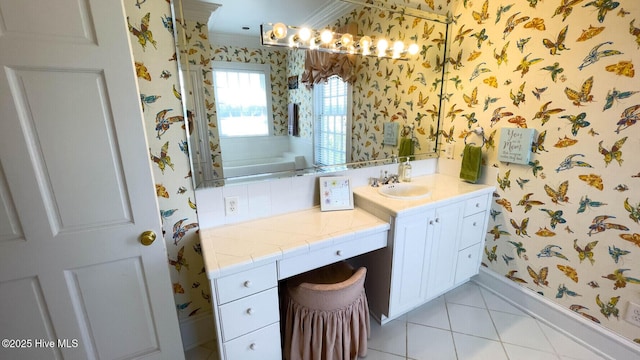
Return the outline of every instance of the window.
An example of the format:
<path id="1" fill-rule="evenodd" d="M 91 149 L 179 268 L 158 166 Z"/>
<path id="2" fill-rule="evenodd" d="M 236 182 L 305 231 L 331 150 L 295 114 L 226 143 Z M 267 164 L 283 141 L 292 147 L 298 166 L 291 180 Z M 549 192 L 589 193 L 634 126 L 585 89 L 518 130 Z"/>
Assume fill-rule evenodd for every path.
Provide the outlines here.
<path id="1" fill-rule="evenodd" d="M 314 85 L 315 109 L 316 114 L 314 130 L 315 138 L 315 145 L 314 158 L 315 165 L 322 166 L 327 166 L 339 164 L 343 164 L 350 160 L 347 155 L 351 145 L 350 137 L 351 131 L 351 89 L 350 85 L 337 76 L 331 76 L 326 83 L 322 83 Z"/>
<path id="2" fill-rule="evenodd" d="M 262 136 L 270 135 L 272 131 L 271 90 L 269 65 L 224 62 L 214 61 L 213 66 L 213 79 L 219 132 L 221 137 Z"/>

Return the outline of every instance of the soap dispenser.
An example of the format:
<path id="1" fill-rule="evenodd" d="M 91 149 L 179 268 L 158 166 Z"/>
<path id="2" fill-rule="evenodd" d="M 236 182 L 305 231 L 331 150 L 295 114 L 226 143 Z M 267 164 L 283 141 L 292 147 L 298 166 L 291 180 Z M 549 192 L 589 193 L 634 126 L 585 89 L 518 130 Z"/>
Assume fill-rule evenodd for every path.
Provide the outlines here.
<path id="1" fill-rule="evenodd" d="M 412 167 L 410 163 L 409 162 L 409 157 L 407 157 L 406 161 L 403 166 L 402 169 L 402 181 L 406 182 L 410 182 L 411 181 L 412 173 Z"/>
<path id="2" fill-rule="evenodd" d="M 404 173 L 405 163 L 404 163 L 401 161 L 400 161 L 398 166 L 398 170 L 397 175 L 398 173 L 398 178 L 400 181 L 404 181 Z"/>

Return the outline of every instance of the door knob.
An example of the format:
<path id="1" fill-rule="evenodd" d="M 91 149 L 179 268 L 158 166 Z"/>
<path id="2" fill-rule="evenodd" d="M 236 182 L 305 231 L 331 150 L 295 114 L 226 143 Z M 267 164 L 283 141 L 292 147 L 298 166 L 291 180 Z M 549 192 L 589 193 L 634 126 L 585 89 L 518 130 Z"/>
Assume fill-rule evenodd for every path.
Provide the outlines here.
<path id="1" fill-rule="evenodd" d="M 156 235 L 154 231 L 150 230 L 149 230 L 142 233 L 139 238 L 142 245 L 147 246 L 151 245 L 155 240 L 156 239 Z"/>

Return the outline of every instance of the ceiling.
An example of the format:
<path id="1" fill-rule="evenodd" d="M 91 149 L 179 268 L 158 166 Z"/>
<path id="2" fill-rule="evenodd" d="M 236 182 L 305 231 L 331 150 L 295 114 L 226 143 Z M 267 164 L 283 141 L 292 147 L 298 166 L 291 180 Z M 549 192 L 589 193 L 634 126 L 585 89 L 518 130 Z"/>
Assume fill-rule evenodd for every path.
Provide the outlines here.
<path id="1" fill-rule="evenodd" d="M 355 6 L 338 0 L 206 0 L 206 2 L 215 3 L 221 5 L 213 13 L 209 21 L 209 31 L 214 33 L 235 34 L 254 36 L 258 36 L 260 24 L 280 22 L 294 26 L 306 25 L 311 27 L 324 26 L 332 19 L 337 18 L 336 14 L 342 14 L 351 10 Z M 327 20 L 323 24 L 322 17 Z M 244 31 L 243 27 L 250 27 Z"/>

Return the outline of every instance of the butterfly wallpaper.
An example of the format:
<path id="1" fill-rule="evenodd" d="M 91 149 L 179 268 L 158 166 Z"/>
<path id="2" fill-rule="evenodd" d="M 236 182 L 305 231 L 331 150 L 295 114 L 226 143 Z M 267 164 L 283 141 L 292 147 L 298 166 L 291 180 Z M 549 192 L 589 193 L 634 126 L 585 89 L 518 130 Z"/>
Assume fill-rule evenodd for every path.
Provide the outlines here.
<path id="1" fill-rule="evenodd" d="M 442 134 L 441 143 L 452 141 L 461 154 L 464 144 L 458 136 L 477 126 L 483 126 L 487 140 L 482 162 L 499 170 L 488 232 L 483 266 L 620 335 L 638 342 L 639 329 L 622 319 L 628 301 L 640 302 L 640 157 L 640 104 L 639 83 L 635 73 L 640 53 L 640 3 L 633 0 L 462 0 L 456 6 L 450 31 L 451 46 L 446 66 L 445 109 L 453 108 L 462 110 L 456 118 L 441 117 L 441 129 L 454 129 L 452 136 Z M 525 165 L 510 164 L 496 160 L 501 127 L 536 128 L 530 164 Z M 472 114 L 476 121 L 466 121 Z"/>
<path id="2" fill-rule="evenodd" d="M 182 112 L 182 107 L 173 29 L 178 23 L 172 19 L 168 2 L 160 0 L 139 1 L 128 0 L 124 2 L 144 117 L 146 128 L 147 140 L 162 224 L 163 234 L 168 253 L 167 265 L 169 266 L 178 316 L 184 318 L 210 310 L 209 297 L 211 293 L 205 273 L 200 248 L 194 189 L 192 185 L 184 118 Z"/>

